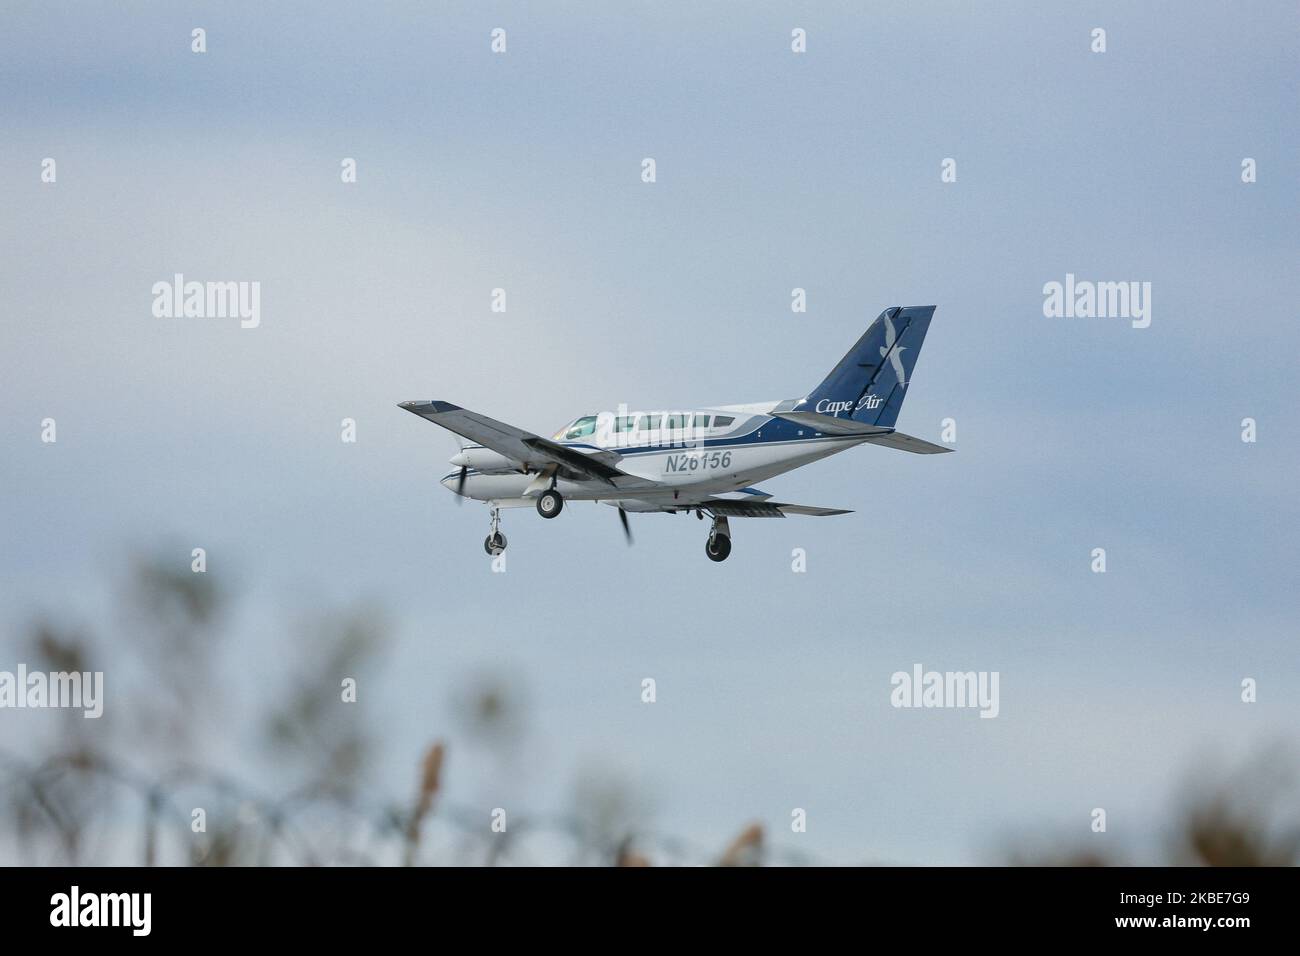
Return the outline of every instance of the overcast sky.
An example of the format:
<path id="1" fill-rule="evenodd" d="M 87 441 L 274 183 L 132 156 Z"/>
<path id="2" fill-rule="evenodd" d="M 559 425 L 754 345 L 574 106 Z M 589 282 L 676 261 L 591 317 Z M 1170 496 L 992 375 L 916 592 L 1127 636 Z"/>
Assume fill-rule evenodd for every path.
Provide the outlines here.
<path id="1" fill-rule="evenodd" d="M 645 792 L 656 827 L 713 845 L 755 818 L 780 842 L 831 859 L 965 864 L 993 858 L 1005 835 L 1087 834 L 1091 808 L 1108 809 L 1110 847 L 1146 841 L 1194 766 L 1232 759 L 1300 725 L 1296 639 L 1297 500 L 1297 14 L 1293 3 L 885 4 L 622 4 L 66 3 L 10 1 L 0 17 L 0 402 L 2 616 L 8 639 L 42 607 L 91 623 L 104 616 L 111 573 L 130 549 L 174 541 L 180 566 L 197 546 L 251 601 L 231 720 L 269 691 L 258 676 L 282 610 L 374 599 L 393 609 L 400 639 L 365 699 L 388 733 L 382 790 L 408 793 L 418 751 L 448 723 L 448 701 L 466 673 L 502 668 L 529 688 L 531 760 L 497 789 L 449 773 L 451 797 L 534 812 L 563 805 L 579 767 L 607 767 Z M 443 431 L 395 407 L 403 399 L 446 399 L 543 434 L 597 409 L 704 405 L 799 397 L 816 384 L 884 307 L 938 306 L 898 427 L 933 442 L 954 418 L 957 454 L 926 458 L 868 445 L 763 484 L 781 500 L 855 509 L 848 517 L 733 522 L 734 554 L 717 566 L 702 553 L 706 526 L 687 517 L 632 515 L 637 546 L 625 548 L 613 510 L 577 503 L 552 523 L 529 511 L 505 512 L 509 570 L 493 575 L 482 550 L 488 514 L 436 485 L 455 446 Z M 913 666 L 1000 672 L 1000 715 L 890 707 L 890 674 Z M 151 286 L 173 277 L 260 282 L 261 323 L 153 316 Z M 1043 316 L 1043 286 L 1070 273 L 1083 280 L 1151 282 L 1151 323 Z M 215 729 L 212 757 L 238 772 L 240 745 Z M 1244 677 L 1259 680 L 1258 704 L 1239 701 Z M 789 833 L 793 807 L 807 809 L 808 833 Z M 507 30 L 508 53 L 490 52 L 491 28 Z M 358 182 L 340 182 L 342 158 L 357 159 Z M 57 445 L 39 441 L 45 417 L 57 419 Z M 357 444 L 339 441 L 344 417 L 357 420 Z M 792 288 L 807 289 L 808 312 L 791 312 Z M 791 53 L 792 28 L 807 30 L 807 53 Z M 1090 52 L 1092 28 L 1106 28 L 1106 53 Z M 640 702 L 644 677 L 657 680 L 658 702 Z M 507 313 L 489 311 L 495 287 L 507 289 Z M 41 182 L 42 158 L 57 160 L 57 183 Z M 1258 421 L 1258 442 L 1241 441 L 1242 418 Z M 202 26 L 208 52 L 191 53 L 191 29 Z M 641 182 L 642 158 L 656 159 L 657 182 Z M 1258 182 L 1241 182 L 1243 158 L 1257 161 Z M 943 159 L 956 159 L 957 182 L 940 182 Z M 1106 574 L 1089 569 L 1096 547 L 1107 549 Z M 806 550 L 807 573 L 791 572 L 793 548 Z"/>

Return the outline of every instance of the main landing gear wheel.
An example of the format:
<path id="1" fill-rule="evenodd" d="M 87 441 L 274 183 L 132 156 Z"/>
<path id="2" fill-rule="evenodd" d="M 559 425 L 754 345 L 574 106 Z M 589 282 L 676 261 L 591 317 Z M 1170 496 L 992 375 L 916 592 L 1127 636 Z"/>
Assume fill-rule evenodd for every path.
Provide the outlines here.
<path id="1" fill-rule="evenodd" d="M 726 516 L 714 516 L 709 536 L 706 542 L 706 554 L 712 561 L 719 562 L 726 560 L 731 551 L 731 546 L 728 522 Z"/>
<path id="2" fill-rule="evenodd" d="M 537 512 L 544 518 L 550 519 L 558 516 L 563 507 L 563 498 L 555 489 L 548 489 L 539 496 L 536 503 Z"/>
<path id="3" fill-rule="evenodd" d="M 706 554 L 712 561 L 719 562 L 726 560 L 731 550 L 731 544 L 728 536 L 720 534 L 712 534 L 706 541 Z"/>

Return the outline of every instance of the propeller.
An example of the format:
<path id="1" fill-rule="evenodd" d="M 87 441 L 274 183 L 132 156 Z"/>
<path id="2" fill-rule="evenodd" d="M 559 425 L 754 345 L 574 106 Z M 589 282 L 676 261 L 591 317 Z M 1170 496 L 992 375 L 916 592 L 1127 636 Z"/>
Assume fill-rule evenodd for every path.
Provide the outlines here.
<path id="1" fill-rule="evenodd" d="M 455 488 L 456 498 L 456 502 L 459 507 L 463 502 L 463 495 L 468 473 L 468 464 L 462 464 L 460 468 L 458 477 Z M 466 444 L 460 436 L 453 433 L 449 433 L 456 446 L 458 455 L 464 452 Z M 455 463 L 455 456 L 453 456 L 452 463 Z"/>
<path id="2" fill-rule="evenodd" d="M 633 545 L 633 538 L 626 511 L 620 506 L 618 510 L 620 520 L 628 546 Z"/>

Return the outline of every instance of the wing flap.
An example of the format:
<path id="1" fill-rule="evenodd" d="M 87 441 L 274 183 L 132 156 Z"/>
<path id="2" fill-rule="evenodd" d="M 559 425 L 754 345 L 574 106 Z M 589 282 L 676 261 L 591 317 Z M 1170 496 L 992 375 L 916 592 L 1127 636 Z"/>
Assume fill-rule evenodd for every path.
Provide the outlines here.
<path id="1" fill-rule="evenodd" d="M 735 517 L 766 517 L 781 518 L 790 515 L 819 516 L 830 516 L 851 513 L 851 510 L 826 508 L 777 502 L 709 498 L 700 506 L 718 516 Z"/>

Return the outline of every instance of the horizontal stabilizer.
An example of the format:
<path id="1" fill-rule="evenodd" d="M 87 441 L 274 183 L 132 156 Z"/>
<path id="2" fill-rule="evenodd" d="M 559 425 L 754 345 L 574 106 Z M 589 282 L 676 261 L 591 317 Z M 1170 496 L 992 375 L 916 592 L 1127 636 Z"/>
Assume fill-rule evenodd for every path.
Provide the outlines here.
<path id="1" fill-rule="evenodd" d="M 740 489 L 734 492 L 725 492 L 715 496 L 721 499 L 749 501 L 763 501 L 773 498 L 771 494 L 752 487 Z"/>
<path id="2" fill-rule="evenodd" d="M 826 435 L 859 435 L 864 436 L 888 434 L 892 429 L 863 423 L 849 418 L 837 418 L 832 416 L 809 411 L 781 411 L 772 413 L 773 417 L 779 418 L 809 428 Z"/>
<path id="3" fill-rule="evenodd" d="M 935 454 L 952 452 L 956 449 L 935 444 L 896 431 L 883 435 L 867 437 L 865 440 L 870 443 L 919 454 Z"/>
<path id="4" fill-rule="evenodd" d="M 814 412 L 780 411 L 771 413 L 775 417 L 814 429 L 821 434 L 843 436 L 860 436 L 867 442 L 920 454 L 934 454 L 950 452 L 956 449 L 938 445 L 883 427 L 865 424 L 852 419 L 842 419 Z"/>

